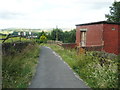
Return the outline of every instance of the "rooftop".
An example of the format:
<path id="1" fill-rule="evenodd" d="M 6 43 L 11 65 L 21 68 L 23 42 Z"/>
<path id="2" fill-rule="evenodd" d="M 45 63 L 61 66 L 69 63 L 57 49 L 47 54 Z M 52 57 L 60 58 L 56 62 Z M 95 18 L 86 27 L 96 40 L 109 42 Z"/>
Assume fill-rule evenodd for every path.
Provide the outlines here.
<path id="1" fill-rule="evenodd" d="M 112 22 L 104 21 L 100 21 L 98 22 L 94 22 L 82 24 L 78 24 L 75 26 L 82 26 L 87 25 L 100 24 L 113 24 L 120 25 L 120 23 L 118 22 Z"/>

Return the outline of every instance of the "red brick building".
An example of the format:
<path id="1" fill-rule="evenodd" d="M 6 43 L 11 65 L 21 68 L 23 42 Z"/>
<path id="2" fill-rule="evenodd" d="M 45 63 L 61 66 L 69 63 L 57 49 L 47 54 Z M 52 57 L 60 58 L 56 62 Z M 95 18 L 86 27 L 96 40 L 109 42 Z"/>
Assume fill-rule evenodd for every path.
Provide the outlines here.
<path id="1" fill-rule="evenodd" d="M 104 51 L 109 53 L 120 54 L 120 23 L 116 23 L 104 21 L 99 21 L 101 22 L 95 22 L 91 23 L 81 24 L 76 25 L 76 45 L 82 48 L 88 48 L 93 47 L 93 48 L 97 47 L 96 50 L 97 48 L 101 51 Z"/>

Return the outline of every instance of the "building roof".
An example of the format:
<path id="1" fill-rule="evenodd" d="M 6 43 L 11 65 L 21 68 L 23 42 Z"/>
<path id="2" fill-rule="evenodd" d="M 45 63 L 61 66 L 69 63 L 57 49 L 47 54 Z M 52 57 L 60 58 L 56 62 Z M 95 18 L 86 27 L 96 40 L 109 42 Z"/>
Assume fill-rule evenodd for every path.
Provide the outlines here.
<path id="1" fill-rule="evenodd" d="M 78 24 L 75 26 L 82 26 L 87 25 L 100 24 L 113 24 L 120 25 L 120 23 L 116 22 L 112 22 L 104 21 L 100 21 L 98 22 L 94 22 L 82 24 Z"/>

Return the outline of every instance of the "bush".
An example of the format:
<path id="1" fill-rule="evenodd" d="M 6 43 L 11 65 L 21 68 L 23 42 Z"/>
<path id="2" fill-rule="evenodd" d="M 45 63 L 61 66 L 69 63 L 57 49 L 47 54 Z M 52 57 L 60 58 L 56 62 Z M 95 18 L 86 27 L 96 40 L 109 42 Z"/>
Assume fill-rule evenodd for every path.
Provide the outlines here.
<path id="1" fill-rule="evenodd" d="M 37 62 L 39 55 L 39 46 L 35 43 L 27 43 L 23 42 L 25 43 L 17 44 L 14 46 L 10 44 L 4 45 L 4 50 L 6 50 L 2 57 L 3 57 L 2 64 L 2 71 L 3 79 L 2 84 L 3 88 L 27 88 L 29 83 L 30 82 L 32 77 L 35 72 L 35 68 L 37 64 Z M 10 54 L 13 52 L 14 52 L 14 54 Z M 5 47 L 8 46 L 10 47 Z M 17 49 L 18 48 L 20 49 Z"/>
<path id="2" fill-rule="evenodd" d="M 42 43 L 46 43 L 47 41 L 47 37 L 44 35 L 43 34 L 40 38 L 40 42 Z"/>

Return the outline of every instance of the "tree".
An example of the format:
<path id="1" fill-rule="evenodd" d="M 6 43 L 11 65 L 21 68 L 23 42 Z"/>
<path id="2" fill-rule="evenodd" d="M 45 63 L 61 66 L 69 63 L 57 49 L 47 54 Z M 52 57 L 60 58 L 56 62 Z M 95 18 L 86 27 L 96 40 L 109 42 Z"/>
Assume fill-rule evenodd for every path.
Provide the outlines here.
<path id="1" fill-rule="evenodd" d="M 106 14 L 105 16 L 107 19 L 107 21 L 114 22 L 120 22 L 120 1 L 117 2 L 116 0 L 112 5 L 111 7 L 110 5 L 110 14 Z"/>
<path id="2" fill-rule="evenodd" d="M 47 36 L 48 40 L 52 40 L 51 33 L 47 33 L 49 34 Z"/>
<path id="3" fill-rule="evenodd" d="M 65 31 L 64 34 L 64 38 L 63 42 L 66 43 L 75 43 L 76 37 L 76 29 L 74 29 L 70 31 Z"/>
<path id="4" fill-rule="evenodd" d="M 38 38 L 36 39 L 39 39 L 42 35 L 46 36 L 46 34 L 43 30 L 42 32 L 37 33 Z"/>
<path id="5" fill-rule="evenodd" d="M 74 29 L 70 31 L 70 38 L 69 42 L 71 43 L 75 43 L 76 39 L 76 29 Z"/>
<path id="6" fill-rule="evenodd" d="M 65 43 L 69 43 L 70 37 L 69 39 L 70 34 L 69 31 L 65 31 L 64 33 L 64 37 L 63 42 Z"/>
<path id="7" fill-rule="evenodd" d="M 61 29 L 55 28 L 57 29 L 53 29 L 51 32 L 51 39 L 53 40 L 62 41 L 63 39 L 63 31 Z"/>
<path id="8" fill-rule="evenodd" d="M 47 37 L 43 34 L 40 38 L 40 42 L 43 43 L 47 42 Z"/>

